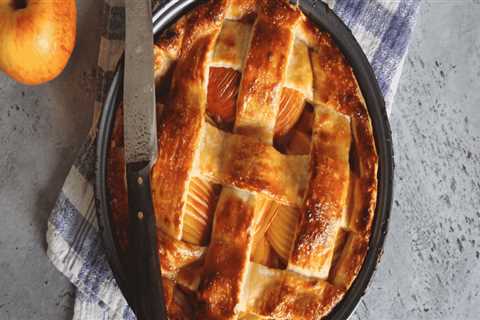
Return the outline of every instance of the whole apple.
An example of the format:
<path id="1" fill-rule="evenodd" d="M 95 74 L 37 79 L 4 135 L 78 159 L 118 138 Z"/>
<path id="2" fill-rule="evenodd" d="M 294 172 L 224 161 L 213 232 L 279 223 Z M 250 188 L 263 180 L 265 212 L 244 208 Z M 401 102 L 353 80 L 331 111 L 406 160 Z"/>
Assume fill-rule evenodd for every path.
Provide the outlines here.
<path id="1" fill-rule="evenodd" d="M 18 82 L 30 85 L 40 84 L 51 80 L 58 76 L 64 69 L 72 53 L 75 44 L 76 30 L 76 5 L 75 0 L 0 0 L 0 69 Z"/>

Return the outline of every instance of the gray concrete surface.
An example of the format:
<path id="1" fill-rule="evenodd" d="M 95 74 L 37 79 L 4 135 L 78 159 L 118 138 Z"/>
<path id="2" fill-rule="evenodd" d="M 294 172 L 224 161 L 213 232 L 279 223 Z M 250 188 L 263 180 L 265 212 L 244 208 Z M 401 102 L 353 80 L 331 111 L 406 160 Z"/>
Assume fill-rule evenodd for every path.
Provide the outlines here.
<path id="1" fill-rule="evenodd" d="M 480 65 L 480 3 L 476 1 L 458 1 L 427 1 L 423 3 L 391 117 L 396 163 L 395 199 L 384 256 L 371 286 L 352 319 L 357 320 L 376 319 L 381 320 L 426 319 L 467 320 L 480 319 Z"/>
<path id="2" fill-rule="evenodd" d="M 37 87 L 27 87 L 16 84 L 4 75 L 0 73 L 0 320 L 13 320 L 36 319 L 40 320 L 72 319 L 73 289 L 67 280 L 55 269 L 46 256 L 45 234 L 47 218 L 77 151 L 89 129 L 92 115 L 95 83 L 94 74 L 98 51 L 99 28 L 101 24 L 101 6 L 99 1 L 89 0 L 78 1 L 78 31 L 77 46 L 66 70 L 59 78 L 49 84 Z"/>
<path id="3" fill-rule="evenodd" d="M 422 7 L 391 118 L 396 156 L 396 189 L 389 234 L 384 256 L 370 287 L 352 319 L 356 320 L 421 319 L 480 319 L 480 167 L 480 1 L 457 0 L 453 1 L 425 1 Z M 79 40 L 73 58 L 66 71 L 60 78 L 45 86 L 30 88 L 19 86 L 0 74 L 0 319 L 71 319 L 73 290 L 66 280 L 55 270 L 46 257 L 44 236 L 47 217 L 72 161 L 87 132 L 91 118 L 94 86 L 93 72 L 97 54 L 100 7 L 96 0 L 83 0 L 79 3 Z"/>

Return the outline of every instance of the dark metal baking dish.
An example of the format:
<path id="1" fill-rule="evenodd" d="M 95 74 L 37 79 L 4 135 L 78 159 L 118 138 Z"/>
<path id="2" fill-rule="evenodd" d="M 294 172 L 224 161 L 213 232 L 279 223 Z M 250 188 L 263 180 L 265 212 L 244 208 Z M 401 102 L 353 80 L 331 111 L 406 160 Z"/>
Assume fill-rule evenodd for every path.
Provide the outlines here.
<path id="1" fill-rule="evenodd" d="M 394 160 L 393 156 L 391 132 L 382 95 L 371 67 L 362 50 L 350 31 L 335 13 L 322 2 L 313 0 L 300 0 L 300 6 L 303 11 L 317 26 L 331 34 L 336 44 L 345 56 L 352 67 L 366 102 L 372 122 L 377 151 L 379 158 L 378 183 L 378 192 L 377 203 L 369 249 L 364 263 L 356 279 L 341 302 L 334 308 L 327 318 L 331 320 L 347 319 L 354 310 L 360 299 L 364 295 L 371 278 L 382 255 L 384 242 L 387 232 L 392 200 Z M 97 161 L 96 184 L 97 212 L 103 240 L 107 256 L 115 277 L 124 295 L 128 298 L 129 294 L 126 284 L 126 274 L 119 255 L 119 247 L 114 237 L 108 189 L 106 184 L 107 162 L 107 153 L 113 125 L 115 110 L 122 98 L 123 61 L 120 61 L 110 87 L 100 119 L 97 144 Z M 197 4 L 198 0 L 176 0 L 168 2 L 160 9 L 154 13 L 154 31 L 157 36 L 177 19 Z"/>

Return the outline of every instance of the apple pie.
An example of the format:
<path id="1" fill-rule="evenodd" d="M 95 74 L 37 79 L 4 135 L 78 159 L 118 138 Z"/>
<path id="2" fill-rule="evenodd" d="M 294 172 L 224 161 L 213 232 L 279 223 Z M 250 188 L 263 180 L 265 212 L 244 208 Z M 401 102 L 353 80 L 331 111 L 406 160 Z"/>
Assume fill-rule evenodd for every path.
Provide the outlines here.
<path id="1" fill-rule="evenodd" d="M 328 33 L 319 29 L 296 7 L 283 0 L 215 0 L 201 3 L 159 36 L 154 47 L 158 126 L 158 156 L 151 175 L 153 197 L 158 234 L 159 255 L 168 312 L 170 319 L 322 319 L 340 301 L 358 274 L 367 252 L 376 203 L 378 159 L 369 114 L 351 67 Z M 116 236 L 123 250 L 127 245 L 128 207 L 125 180 L 122 107 L 118 107 L 108 157 L 108 183 Z"/>

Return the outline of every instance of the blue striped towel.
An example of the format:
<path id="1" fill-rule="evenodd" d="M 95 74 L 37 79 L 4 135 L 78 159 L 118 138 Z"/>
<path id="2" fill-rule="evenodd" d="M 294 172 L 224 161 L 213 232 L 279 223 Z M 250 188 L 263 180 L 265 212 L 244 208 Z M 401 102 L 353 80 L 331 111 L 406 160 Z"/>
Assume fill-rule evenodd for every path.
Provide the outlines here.
<path id="1" fill-rule="evenodd" d="M 104 0 L 104 25 L 101 39 L 98 63 L 96 109 L 93 126 L 89 136 L 67 178 L 49 219 L 47 235 L 48 249 L 47 253 L 53 264 L 76 286 L 76 296 L 74 310 L 74 319 L 135 319 L 116 283 L 106 258 L 99 233 L 95 209 L 94 193 L 95 155 L 95 139 L 99 114 L 118 60 L 123 51 L 124 19 L 123 0 Z M 371 63 L 386 101 L 387 111 L 391 110 L 392 100 L 398 85 L 400 75 L 420 0 L 327 0 L 328 4 L 343 20 L 347 24 L 362 47 Z"/>

